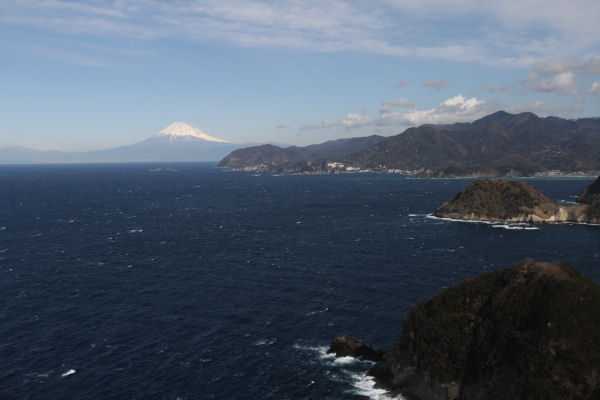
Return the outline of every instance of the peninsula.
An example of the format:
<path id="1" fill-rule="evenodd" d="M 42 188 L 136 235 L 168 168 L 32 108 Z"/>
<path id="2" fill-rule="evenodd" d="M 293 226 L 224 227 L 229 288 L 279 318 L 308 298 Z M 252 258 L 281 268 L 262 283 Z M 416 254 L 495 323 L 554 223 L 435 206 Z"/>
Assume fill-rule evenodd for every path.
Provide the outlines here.
<path id="1" fill-rule="evenodd" d="M 284 173 L 377 172 L 389 172 L 409 174 L 422 177 L 532 176 L 537 175 L 597 175 L 600 170 L 600 118 L 584 118 L 572 120 L 555 117 L 541 118 L 532 113 L 511 114 L 503 111 L 499 111 L 472 122 L 443 125 L 429 124 L 407 129 L 399 134 L 388 137 L 373 136 L 365 138 L 344 139 L 311 146 L 282 148 L 275 146 L 258 146 L 236 150 L 219 162 L 218 166 L 239 170 L 257 170 Z"/>

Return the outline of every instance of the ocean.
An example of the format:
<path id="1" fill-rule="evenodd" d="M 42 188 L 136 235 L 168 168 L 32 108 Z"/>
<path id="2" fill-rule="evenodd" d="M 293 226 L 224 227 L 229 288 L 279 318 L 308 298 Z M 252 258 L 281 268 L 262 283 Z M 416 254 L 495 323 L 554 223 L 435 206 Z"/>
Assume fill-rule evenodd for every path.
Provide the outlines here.
<path id="1" fill-rule="evenodd" d="M 390 349 L 400 337 L 407 310 L 461 280 L 528 259 L 569 262 L 600 283 L 600 227 L 580 225 L 530 225 L 453 222 L 430 218 L 432 211 L 468 184 L 468 179 L 415 179 L 401 175 L 363 174 L 288 176 L 226 171 L 206 163 L 161 164 L 30 165 L 0 166 L 0 399 L 363 399 L 383 396 L 365 375 L 370 363 L 328 357 L 324 351 L 335 336 L 351 333 L 378 349 Z M 526 179 L 552 200 L 570 203 L 592 179 Z"/>

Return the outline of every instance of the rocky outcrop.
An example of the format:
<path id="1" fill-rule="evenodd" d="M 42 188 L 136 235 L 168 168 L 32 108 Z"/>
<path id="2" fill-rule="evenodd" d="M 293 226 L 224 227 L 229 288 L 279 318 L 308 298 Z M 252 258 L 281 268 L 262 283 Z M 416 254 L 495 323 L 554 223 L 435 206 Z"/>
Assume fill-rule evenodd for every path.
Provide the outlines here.
<path id="1" fill-rule="evenodd" d="M 433 214 L 438 217 L 465 220 L 489 221 L 498 222 L 555 223 L 559 222 L 600 224 L 600 214 L 597 209 L 599 206 L 585 205 L 565 206 L 554 203 L 534 188 L 521 181 L 497 179 L 484 179 L 472 182 L 468 185 L 452 199 L 441 206 Z"/>
<path id="2" fill-rule="evenodd" d="M 335 338 L 327 352 L 328 354 L 334 353 L 336 357 L 344 357 L 348 356 L 365 360 L 377 362 L 382 361 L 383 352 L 381 351 L 375 350 L 371 347 L 365 344 L 360 340 L 352 336 L 346 335 Z"/>
<path id="3" fill-rule="evenodd" d="M 577 202 L 582 203 L 590 204 L 595 201 L 600 200 L 600 175 L 594 182 L 584 189 L 584 191 L 577 197 Z"/>
<path id="4" fill-rule="evenodd" d="M 556 399 L 585 400 L 600 399 L 600 286 L 568 264 L 542 263 L 527 260 L 520 264 L 461 282 L 411 309 L 404 323 L 402 337 L 393 350 L 387 353 L 370 371 L 380 386 L 402 394 L 410 399 L 445 400 Z"/>

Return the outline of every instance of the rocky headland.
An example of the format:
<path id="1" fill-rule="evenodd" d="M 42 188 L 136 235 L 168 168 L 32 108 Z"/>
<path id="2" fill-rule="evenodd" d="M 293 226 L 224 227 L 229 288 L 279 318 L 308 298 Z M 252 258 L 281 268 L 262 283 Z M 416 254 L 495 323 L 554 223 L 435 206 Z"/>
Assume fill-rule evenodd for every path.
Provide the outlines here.
<path id="1" fill-rule="evenodd" d="M 584 189 L 584 190 L 578 197 L 576 201 L 580 203 L 591 204 L 595 202 L 600 201 L 600 175 L 594 182 Z"/>
<path id="2" fill-rule="evenodd" d="M 433 213 L 436 217 L 466 220 L 502 222 L 546 223 L 583 223 L 600 224 L 600 198 L 589 203 L 570 206 L 555 204 L 536 189 L 521 181 L 498 179 L 482 179 L 470 183 L 460 192 L 449 201 L 445 203 Z"/>
<path id="3" fill-rule="evenodd" d="M 433 400 L 568 399 L 600 399 L 600 286 L 570 265 L 555 263 L 543 263 L 527 260 L 520 264 L 464 281 L 440 293 L 429 300 L 414 307 L 408 313 L 399 343 L 368 371 L 380 386 L 411 399 Z M 361 342 L 354 349 L 365 346 Z"/>

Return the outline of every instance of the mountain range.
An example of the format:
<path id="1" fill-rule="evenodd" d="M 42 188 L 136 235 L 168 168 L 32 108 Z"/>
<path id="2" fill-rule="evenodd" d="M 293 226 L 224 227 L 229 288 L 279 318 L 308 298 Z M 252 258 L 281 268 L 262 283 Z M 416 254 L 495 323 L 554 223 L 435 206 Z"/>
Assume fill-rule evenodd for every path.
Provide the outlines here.
<path id="1" fill-rule="evenodd" d="M 0 163 L 33 163 L 38 162 L 42 163 L 75 162 L 157 162 L 162 161 L 166 162 L 183 161 L 218 161 L 234 150 L 249 145 L 233 143 L 207 135 L 198 129 L 181 122 L 174 122 L 154 136 L 137 143 L 108 149 L 82 152 L 67 152 L 52 150 L 42 151 L 20 146 L 6 146 L 0 148 Z"/>
<path id="2" fill-rule="evenodd" d="M 470 123 L 459 123 L 448 125 L 424 125 L 408 129 L 397 135 L 385 138 L 374 136 L 367 138 L 346 139 L 338 142 L 334 152 L 327 153 L 332 141 L 316 146 L 323 150 L 316 154 L 306 148 L 294 149 L 290 156 L 290 148 L 283 149 L 272 146 L 258 146 L 236 150 L 217 165 L 237 169 L 300 173 L 305 172 L 370 171 L 389 171 L 409 173 L 426 177 L 491 176 L 529 176 L 539 173 L 597 173 L 600 169 L 600 118 L 587 118 L 571 120 L 554 117 L 541 118 L 532 113 L 511 114 L 501 110 Z"/>

